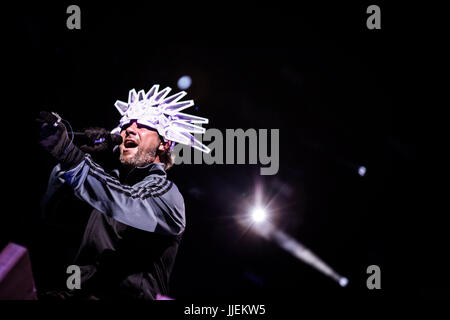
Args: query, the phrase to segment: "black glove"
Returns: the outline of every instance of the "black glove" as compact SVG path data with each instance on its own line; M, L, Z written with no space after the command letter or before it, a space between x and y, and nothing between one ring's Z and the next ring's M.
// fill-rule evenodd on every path
M84 130L84 134L88 140L87 144L81 146L80 149L85 152L90 154L94 160L96 162L106 169L113 169L118 167L118 153L115 152L119 150L115 147L118 143L114 143L109 131L103 128L99 127L91 127ZM104 139L103 142L97 143L95 142L101 139Z
M39 144L45 149L60 163L63 170L69 170L77 166L84 158L85 154L70 141L65 127L61 122L57 122L58 118L53 114L46 111L41 111L39 117L35 121L39 128Z

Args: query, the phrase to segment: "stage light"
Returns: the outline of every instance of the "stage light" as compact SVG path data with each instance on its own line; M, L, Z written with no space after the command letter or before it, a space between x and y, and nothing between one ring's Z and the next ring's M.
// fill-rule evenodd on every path
M252 211L251 215L254 222L261 222L266 220L267 216L267 214L265 210L261 208L254 208Z
M348 282L348 279L344 277L341 277L339 280L339 285L340 283L341 287L343 287L347 286Z
M192 80L190 76L186 75L181 77L178 79L177 85L180 90L184 90L188 89L191 85L192 84Z
M362 166L361 165L358 169L358 172L360 176L364 176L365 175L367 170L366 171L366 167Z
M235 216L238 223L244 228L246 232L251 230L254 233L269 241L276 243L279 247L288 252L301 261L312 267L323 274L329 277L342 287L347 286L349 280L339 274L311 250L297 240L280 229L273 222L274 219L273 214L277 212L272 201L267 201L263 195L262 186L258 184L255 191L255 195L251 202L246 202L242 204L243 211Z

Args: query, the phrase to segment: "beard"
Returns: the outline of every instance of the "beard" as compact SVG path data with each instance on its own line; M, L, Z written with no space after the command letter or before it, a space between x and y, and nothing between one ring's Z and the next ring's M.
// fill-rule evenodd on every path
M155 161L156 157L156 148L154 149L144 149L137 147L138 149L135 155L131 157L125 157L122 152L119 159L121 163L125 166L131 168L138 167L142 167L147 165Z

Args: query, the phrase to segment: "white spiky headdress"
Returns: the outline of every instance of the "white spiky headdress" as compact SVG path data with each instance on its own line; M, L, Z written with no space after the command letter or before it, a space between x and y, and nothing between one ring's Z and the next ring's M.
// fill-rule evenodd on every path
M155 85L146 93L142 89L138 93L133 89L129 91L128 102L116 101L115 105L122 117L119 126L111 131L114 133L120 133L122 127L135 120L140 124L156 129L161 136L168 140L172 141L171 149L176 142L187 145L204 152L209 153L210 149L195 138L192 134L198 133L203 134L206 129L194 124L208 124L208 119L179 112L194 105L193 100L183 101L178 101L187 94L184 90L166 98L166 97L171 90L170 86L158 92L159 85Z

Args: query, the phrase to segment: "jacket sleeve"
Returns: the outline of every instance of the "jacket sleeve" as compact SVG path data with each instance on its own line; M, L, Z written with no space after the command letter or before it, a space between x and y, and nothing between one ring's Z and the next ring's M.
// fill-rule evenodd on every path
M120 222L138 229L166 235L177 235L183 232L185 227L185 221L184 200L174 183L162 178L152 178L146 179L132 186L121 184L118 179L106 173L99 165L92 161L91 157L87 154L82 162L72 169L65 172L64 177L66 183L72 187L76 196L89 204L102 213Z
M65 182L63 174L60 164L57 164L52 170L48 182L46 191L42 198L40 203L41 211L41 218L47 220L54 215L55 207L55 202L60 198L65 195L65 191L70 192L70 187L67 191L65 187Z

